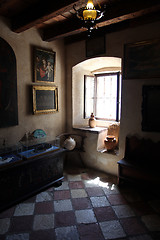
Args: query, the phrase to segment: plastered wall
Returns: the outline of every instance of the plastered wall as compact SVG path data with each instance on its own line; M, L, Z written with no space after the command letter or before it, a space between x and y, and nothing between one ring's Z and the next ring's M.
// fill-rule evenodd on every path
M141 136L141 137L150 138L156 141L160 140L160 133L156 132L141 132L141 125L142 117L141 113L142 95L142 85L160 85L160 78L155 79L140 79L126 80L128 79L122 81L122 97L120 130L119 145L119 153L115 155L100 153L97 152L97 146L98 134L88 133L85 134L87 137L85 141L85 149L86 151L83 155L83 159L86 165L102 170L109 173L117 175L118 170L117 161L121 159L124 155L125 147L125 139L127 135L134 134ZM117 57L121 58L123 63L123 58L124 44L128 43L132 43L140 41L153 39L160 38L160 22L156 22L152 24L148 24L134 28L127 29L122 31L109 34L106 33L106 52L103 56L113 57ZM70 133L72 130L72 68L79 63L86 60L85 53L85 41L81 41L73 44L67 45L66 49L67 89L67 129Z
M3 18L0 18L0 37L7 41L12 48L15 54L17 62L17 81L18 103L18 113L19 123L17 126L6 128L0 128L0 145L4 138L7 145L16 144L23 136L27 132L31 132L37 129L42 129L46 132L48 136L54 137L60 134L65 131L65 115L66 111L65 102L65 62L64 47L63 40L56 41L49 43L42 41L40 34L35 28L33 28L22 33L18 34L11 31L7 21ZM56 52L55 84L54 85L58 87L58 112L49 114L33 115L32 110L32 85L39 85L33 82L33 53L32 51L34 45L38 47Z

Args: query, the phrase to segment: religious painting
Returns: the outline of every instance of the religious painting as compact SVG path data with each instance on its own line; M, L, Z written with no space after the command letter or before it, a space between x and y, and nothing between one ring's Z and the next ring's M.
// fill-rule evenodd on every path
M34 81L36 82L40 82L53 83L55 78L55 52L51 51L43 50L44 49L35 48L34 51Z
M57 87L47 86L34 86L32 87L33 95L33 113L35 114L52 113L58 111L58 91Z
M17 81L16 62L16 58L13 50L11 47L4 39L0 38L0 128L3 128L18 125L18 114L17 93Z
M139 42L131 44L126 44L124 48L124 55L123 74L123 79L130 79L159 78L160 76L160 40L158 39L153 39L155 40L151 40Z

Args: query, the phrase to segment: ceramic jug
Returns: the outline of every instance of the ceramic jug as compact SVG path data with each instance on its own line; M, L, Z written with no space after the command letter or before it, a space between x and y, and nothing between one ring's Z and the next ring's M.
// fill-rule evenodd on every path
M92 112L89 120L89 127L94 128L96 127L96 120L93 113Z
M76 144L76 141L72 138L71 137L67 138L64 142L64 147L69 150L73 150L75 148Z

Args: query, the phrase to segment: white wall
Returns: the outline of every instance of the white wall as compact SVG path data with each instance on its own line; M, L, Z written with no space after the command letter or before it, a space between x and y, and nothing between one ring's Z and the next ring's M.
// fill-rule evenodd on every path
M17 62L17 80L18 102L18 109L19 125L7 128L0 128L0 145L4 138L7 144L11 145L17 143L22 137L26 132L31 132L37 129L43 129L49 136L54 137L65 131L65 109L66 111L65 102L65 57L64 46L63 41L56 41L49 43L42 41L40 34L35 28L31 29L19 34L12 32L9 27L8 22L4 18L0 18L0 37L7 41L12 48L15 54ZM33 82L33 64L32 47L35 46L45 49L53 50L56 54L55 86L58 86L58 97L59 111L55 113L50 114L34 115L32 113L32 85L39 85Z
M160 78L156 79L147 79L123 80L122 85L122 109L120 130L119 149L119 155L101 154L96 151L97 136L96 134L86 133L87 138L85 144L86 153L83 154L83 158L87 165L97 168L109 173L117 175L117 161L121 159L124 155L125 145L125 139L128 134L137 134L140 136L153 139L154 140L160 140L160 133L156 132L141 132L141 122L142 118L141 114L142 94L142 87L144 84L151 85L155 84L160 85ZM111 33L110 34L106 33L106 52L105 56L116 57L123 58L124 44L129 43L133 43L139 41L152 39L156 38L160 38L160 22L156 22L152 24L148 24L134 28L127 29L119 32ZM68 45L66 48L66 67L67 71L66 75L67 79L67 129L70 133L72 130L72 67L85 60L86 60L85 53L85 41L81 41L73 44Z

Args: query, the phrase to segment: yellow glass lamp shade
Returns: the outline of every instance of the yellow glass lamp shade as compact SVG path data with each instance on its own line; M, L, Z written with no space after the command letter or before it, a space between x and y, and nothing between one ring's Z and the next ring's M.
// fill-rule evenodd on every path
M88 2L86 8L83 12L83 16L84 20L95 20L97 16L97 12L94 7L93 2L92 0L88 0Z
M93 9L94 10L91 10L87 9L83 11L83 16L84 20L91 20L89 19L94 20L95 20L97 16L97 11Z

